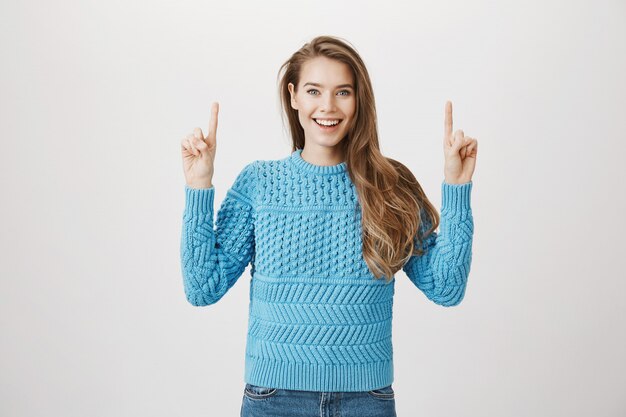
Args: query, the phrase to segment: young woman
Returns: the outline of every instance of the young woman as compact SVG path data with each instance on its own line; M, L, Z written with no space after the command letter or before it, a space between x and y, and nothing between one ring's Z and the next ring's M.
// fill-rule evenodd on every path
M473 219L469 200L477 152L477 141L452 128L452 104L446 102L443 145L445 159L441 219L408 167L380 153L373 91L367 69L355 49L338 37L320 36L305 44L280 67L279 93L293 142L291 154L279 160L257 160L245 165L221 204L214 227L213 163L215 158L218 104L213 102L207 136L198 127L182 141L186 199L181 242L181 260L185 294L191 304L202 307L219 301L251 264L249 319L245 360L245 383L241 411L241 416L396 416L393 387L392 308L396 272L402 269L419 290L430 300L442 306L456 306L464 297L472 256Z

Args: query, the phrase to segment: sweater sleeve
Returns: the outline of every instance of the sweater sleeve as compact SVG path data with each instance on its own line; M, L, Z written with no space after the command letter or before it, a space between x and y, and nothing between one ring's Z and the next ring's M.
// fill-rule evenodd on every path
M444 181L442 185L442 207L441 211L439 233L433 231L423 242L425 252L421 256L413 255L402 268L412 282L433 302L442 306L454 306L460 303L464 297L472 258L473 222L470 200L472 181L461 184L449 184ZM430 228L431 224L424 214L420 230L421 235Z
M217 220L214 229L214 187L202 189L193 189L185 185L185 201L180 252L182 273L185 293L188 301L195 306L204 306L216 303L235 283L253 258L255 250L254 223L255 214L253 205L256 181L256 160L244 167L227 193L217 214Z

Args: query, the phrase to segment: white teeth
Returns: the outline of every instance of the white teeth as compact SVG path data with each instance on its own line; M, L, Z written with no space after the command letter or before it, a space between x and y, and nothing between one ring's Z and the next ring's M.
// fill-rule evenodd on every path
M318 124L326 126L331 126L335 125L339 123L339 120L328 121L326 120L315 120Z

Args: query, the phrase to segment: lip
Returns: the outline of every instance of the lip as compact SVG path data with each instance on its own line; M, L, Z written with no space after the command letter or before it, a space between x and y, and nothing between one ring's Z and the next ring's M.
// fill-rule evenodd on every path
M333 118L314 118L313 122L318 126L318 128L324 132L332 132L338 129L341 124L343 121L343 119ZM320 120L340 120L338 121L340 122L333 126L323 126L319 124L315 121L315 119Z

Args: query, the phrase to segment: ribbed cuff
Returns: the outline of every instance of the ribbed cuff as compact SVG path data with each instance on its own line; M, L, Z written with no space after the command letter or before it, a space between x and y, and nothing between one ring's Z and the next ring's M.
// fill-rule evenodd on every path
M441 212L451 212L466 211L471 209L471 190L473 185L472 181L461 184L447 184L444 179L441 186L442 188L442 201Z
M214 193L215 189L214 186L207 188L197 189L191 188L187 185L185 185L185 212L189 214L205 214L213 212L214 202Z

